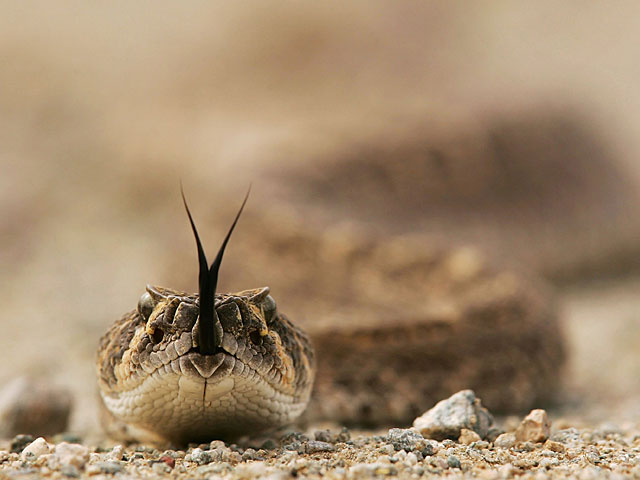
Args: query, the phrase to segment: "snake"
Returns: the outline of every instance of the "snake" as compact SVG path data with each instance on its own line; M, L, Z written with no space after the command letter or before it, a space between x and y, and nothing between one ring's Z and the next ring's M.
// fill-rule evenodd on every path
M97 367L102 423L109 436L121 440L179 444L217 439L231 439L250 433L256 433L290 423L304 411L310 398L315 372L314 350L306 333L280 313L268 287L223 294L216 293L218 275L225 248L248 199L248 192L213 262L209 265L197 230L183 192L182 197L197 245L199 266L199 293L191 294L168 288L148 285L140 297L137 308L116 321L101 339L97 355Z
M295 323L279 311L268 287L224 294L216 293L218 274L225 249L247 200L246 196L213 262L209 265L183 192L183 201L197 245L199 270L197 295L155 286L147 286L135 309L115 322L100 341L97 362L101 422L108 436L122 441L182 444L219 439L233 441L293 423L304 426L328 421L351 427L409 426L413 419L438 401L462 389L473 389L487 407L497 413L514 413L547 404L558 389L566 353L554 300L542 283L523 274L495 267L472 249L435 245L423 234L377 239L332 231L314 232L270 214L251 214L247 220L254 234L238 237L228 272L240 286L268 271L270 287L283 297ZM184 265L168 263L172 278L179 279ZM271 267L277 261L277 275Z

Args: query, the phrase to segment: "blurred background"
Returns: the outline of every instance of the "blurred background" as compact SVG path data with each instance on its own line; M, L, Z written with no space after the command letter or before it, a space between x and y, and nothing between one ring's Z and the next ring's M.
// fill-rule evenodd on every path
M81 433L95 429L93 360L98 338L115 319L134 307L147 282L193 291L196 285L195 250L178 192L182 181L209 250L214 250L249 183L253 185L250 203L236 236L251 236L259 251L261 230L250 226L257 218L276 229L351 232L373 239L419 232L445 244L478 248L492 263L543 277L556 292L568 344L569 360L566 382L567 413L588 421L636 421L640 412L640 219L639 215L640 79L639 4L630 1L607 4L541 1L533 3L403 2L298 3L122 2L99 3L75 1L54 4L28 1L0 3L0 289L1 295L0 382L25 374L50 378L73 389L77 401L71 426ZM253 257L235 256L232 241L222 271L221 288L235 290L276 283L287 273L274 264L239 272ZM304 305L304 299L273 294L281 304Z

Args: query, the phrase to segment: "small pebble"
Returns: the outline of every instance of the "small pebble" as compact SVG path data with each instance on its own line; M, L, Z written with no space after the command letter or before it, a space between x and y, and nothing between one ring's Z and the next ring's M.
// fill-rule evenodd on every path
M123 459L124 451L124 447L121 445L117 445L113 447L113 448L107 455L107 460L115 461L119 461Z
M531 442L521 442L517 444L517 449L522 452L531 452L535 450L536 449L535 445Z
M278 443L273 439L266 439L262 444L260 448L266 450L276 450L278 447Z
M324 442L329 443L333 442L332 441L332 435L330 431L331 430L319 430L314 432L314 436L315 440Z
M498 426L493 426L491 427L490 427L487 433L484 438L486 440L490 442L494 442L497 437L503 433L505 433L503 429L496 427Z
M315 440L311 440L306 443L306 453L310 453L329 452L335 450L335 446L329 443Z
M21 453L21 458L24 460L33 460L37 458L42 455L47 454L51 452L51 448L44 438L39 437L25 447Z
M562 443L550 440L547 440L544 444L544 448L557 453L564 453L566 450L566 448Z
M171 467L169 467L166 463L162 462L156 462L152 464L152 469L155 473L160 475L165 474L169 474L167 473L171 472Z
M219 440L214 440L210 442L209 446L209 450L214 450L220 448L226 448L226 446L224 442Z
M343 427L336 437L336 442L338 442L345 443L350 441L351 440L351 436L350 432L347 427Z
M11 452L18 453L22 451L26 446L35 440L34 436L27 434L18 434L11 440L10 447Z
M478 434L472 430L467 429L463 428L459 437L458 440L459 443L465 445L469 445L475 442L478 442L482 440Z
M414 466L416 465L418 461L418 457L417 456L414 452L409 452L411 453L408 453L404 461L409 466Z
M84 467L90 456L90 453L88 448L82 445L63 442L56 445L53 454L48 461L49 466L54 469L60 468L61 466L72 465L80 469Z
M194 462L200 465L204 465L209 463L212 461L212 457L209 451L205 451L200 448L196 448L192 450L191 454L186 456L185 460Z
M567 447L572 448L576 448L582 446L584 443L579 430L575 428L569 428L565 429L559 430L551 435L550 440L561 443Z
M60 473L65 476L71 478L79 478L80 476L80 472L78 468L74 465L65 465L60 468Z
M494 421L492 416L487 409L483 407L480 401L472 390L463 390L446 399L439 402L432 408L414 420L413 425L425 438L431 438L436 440L453 439L458 439L462 429L474 430L482 439L486 436Z
M175 466L175 460L172 456L166 455L164 455L159 458L159 462L160 461L164 463L172 470Z
M525 442L541 443L549 439L551 423L545 410L539 409L531 411L523 420L515 431L516 441Z
M87 473L90 474L104 473L111 474L115 474L123 471L124 467L121 462L111 461L103 461L88 465L86 469Z
M516 437L514 433L504 433L499 435L494 442L495 446L500 448L507 449L511 448L515 445L516 441Z
M456 468L460 469L461 465L460 461L457 457L453 455L449 455L447 458L447 463L450 468Z
M413 429L405 429L393 428L388 431L387 440L395 449L397 451L401 450L410 451L424 448L425 443L424 438L420 433Z

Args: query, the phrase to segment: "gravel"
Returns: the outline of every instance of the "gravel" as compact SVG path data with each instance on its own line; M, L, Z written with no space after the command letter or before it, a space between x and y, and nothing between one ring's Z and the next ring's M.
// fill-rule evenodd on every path
M638 425L627 425L613 430L609 428L566 428L553 431L546 441L517 441L514 431L500 435L494 442L476 441L467 444L450 440L437 441L425 438L414 429L394 428L382 435L378 432L355 432L312 429L308 432L293 432L284 437L270 439L275 448L267 450L250 446L227 444L217 441L180 450L161 450L149 446L93 445L74 444L63 441L56 443L41 437L34 439L19 452L11 451L11 446L20 443L17 439L0 442L0 478L81 478L90 477L98 479L120 478L225 479L289 479L297 477L340 479L360 479L389 477L416 478L436 475L453 478L506 479L576 478L582 479L640 477L640 429ZM477 439L474 435L462 432L465 439ZM567 421L557 422L565 426Z
M311 428L304 432L294 431L258 440L256 444L230 444L217 440L183 449L162 450L150 445L84 444L72 435L64 434L46 438L20 435L0 443L0 478L130 478L215 479L248 480L262 478L281 480L297 477L353 480L358 479L392 477L416 479L425 476L444 476L453 478L510 479L574 478L579 479L640 477L640 425L601 424L595 428L554 428L545 410L534 410L520 421L513 419L502 425L509 431L499 434L500 428L493 426L493 418L471 391L466 389L441 402L415 421L421 428L392 428L385 432L361 431L354 433L345 428L327 429ZM567 427L570 421L561 419L556 424ZM450 438L433 439L428 436L442 437L446 433Z

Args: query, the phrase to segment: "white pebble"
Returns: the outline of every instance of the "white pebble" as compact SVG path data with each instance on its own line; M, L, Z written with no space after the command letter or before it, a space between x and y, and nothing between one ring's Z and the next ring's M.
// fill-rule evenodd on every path
M67 443L68 442L63 442L55 446L54 453L49 459L48 462L49 467L53 469L57 469L67 465L72 465L80 469L86 464L89 459L89 449L83 445Z
M414 466L417 464L418 460L418 459L415 453L411 452L406 455L405 462L408 466Z
M107 454L106 459L110 461L119 461L123 459L124 451L124 447L121 445L115 445L111 451Z
M44 454L47 454L51 452L51 448L48 444L43 437L39 437L31 443L24 448L21 454L23 460L31 459L35 459Z

